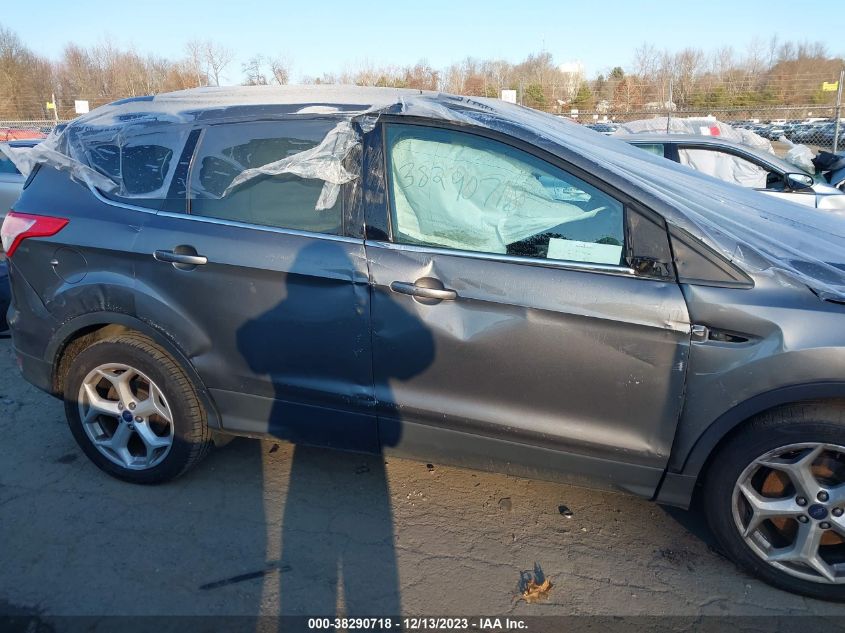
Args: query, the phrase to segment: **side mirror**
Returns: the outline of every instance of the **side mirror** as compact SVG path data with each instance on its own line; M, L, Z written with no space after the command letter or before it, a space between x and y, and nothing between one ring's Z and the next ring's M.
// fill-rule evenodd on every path
M787 173L784 177L785 189L792 191L805 191L812 188L815 182L812 176L804 173Z

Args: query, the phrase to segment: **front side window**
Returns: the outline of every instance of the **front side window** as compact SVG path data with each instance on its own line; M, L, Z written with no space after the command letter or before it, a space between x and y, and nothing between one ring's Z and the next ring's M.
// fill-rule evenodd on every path
M387 151L391 208L394 241L401 243L534 258L617 265L623 262L624 238L624 206L615 199L573 175L528 153L506 144L477 135L445 129L392 124L387 126Z
M680 162L694 169L727 182L750 188L763 189L767 187L769 172L760 166L742 157L724 151L698 148L678 148Z
M190 214L276 227L333 234L341 233L341 196L331 209L315 210L324 184L323 180L302 178L291 174L257 176L230 188L234 179L247 169L261 167L318 145L337 123L329 120L301 120L297 121L264 121L216 125L206 128L194 159L190 179Z

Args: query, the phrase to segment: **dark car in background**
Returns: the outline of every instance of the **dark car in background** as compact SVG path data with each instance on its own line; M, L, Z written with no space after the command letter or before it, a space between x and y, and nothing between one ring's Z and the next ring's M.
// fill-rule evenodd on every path
M319 87L207 89L126 100L84 115L47 144L73 160L52 162L46 152L2 227L2 240L11 261L13 346L25 378L64 401L69 426L81 448L102 471L134 483L157 483L178 476L201 461L217 434L272 436L304 444L375 453L381 452L609 488L684 507L699 493L712 528L727 556L773 585L816 597L845 600L845 315L840 226L829 216L713 180L576 124L493 100L406 90Z
M0 223L12 205L18 198L23 188L25 178L15 166L9 157L0 151ZM8 267L4 255L0 253L0 332L5 332L8 328L6 316L10 302L10 291L8 279ZM41 141L40 137L26 140L8 140L8 145L13 148L31 148ZM35 136L43 136L39 134Z
M587 128L605 135L611 135L618 129L618 125L611 123L602 123L591 123L585 124L586 129Z

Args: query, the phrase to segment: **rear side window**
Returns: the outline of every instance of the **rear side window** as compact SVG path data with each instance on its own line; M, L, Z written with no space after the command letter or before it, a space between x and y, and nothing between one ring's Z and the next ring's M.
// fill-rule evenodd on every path
M341 234L341 195L332 209L315 210L324 184L322 180L301 178L291 174L257 176L229 189L234 179L245 170L260 167L314 147L335 127L337 121L319 119L315 120L245 122L210 126L205 130L193 161L189 192L191 214L266 226L332 234Z
M389 185L394 240L401 243L524 257L617 265L622 262L624 246L624 212L620 202L576 176L530 154L498 141L467 133L445 129L391 124L387 129Z
M21 174L15 167L13 163L7 158L4 155L0 154L0 174Z

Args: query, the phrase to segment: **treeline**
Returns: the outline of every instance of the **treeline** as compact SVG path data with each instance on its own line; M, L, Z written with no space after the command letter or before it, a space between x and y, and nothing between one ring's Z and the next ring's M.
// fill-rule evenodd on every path
M558 64L548 52L529 55L524 61L515 64L504 60L481 60L470 57L439 72L423 62L407 67L365 67L339 74L304 79L307 83L346 83L444 90L451 93L495 97L504 89L516 89L523 105L550 111L567 112L573 109L611 113L645 112L649 110L727 108L829 104L834 103L835 93L821 90L824 82L835 82L845 65L845 59L831 55L823 44L783 42L774 37L765 44L756 39L742 53L728 46L709 52L699 48L689 48L676 52L662 51L645 44L636 50L627 66L617 66L588 80L579 63Z
M499 96L504 89L517 90L519 101L529 106L555 112L581 111L614 114L682 109L735 108L774 105L811 105L832 103L836 93L821 91L822 81L835 82L845 61L831 54L822 44L782 42L775 38L765 42L755 40L741 52L727 46L710 52L694 47L671 53L646 44L634 51L631 60L587 79L579 62L561 64L547 52L532 54L518 64L504 60L467 58L440 70L423 61L407 66L377 66L365 64L340 72L298 78L301 83L340 83L425 89L480 96ZM74 100L88 100L92 108L117 99L221 83L224 77L251 85L288 83L292 75L291 65L285 58L256 54L239 68L233 68L234 52L211 40L187 42L181 58L170 59L121 47L109 41L91 47L68 43L59 59L48 59L24 44L14 32L0 25L0 119L40 119L54 116L45 106L55 98L59 118L74 117Z

